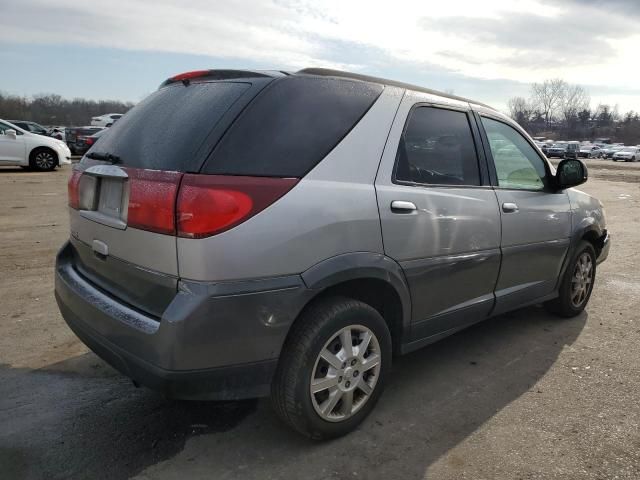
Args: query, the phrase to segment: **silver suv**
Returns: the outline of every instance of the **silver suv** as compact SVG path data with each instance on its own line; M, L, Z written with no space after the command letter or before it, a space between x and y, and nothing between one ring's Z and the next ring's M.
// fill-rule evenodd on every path
M530 304L544 303L551 311L568 318L584 310L595 282L596 264L606 259L610 247L601 202L571 187L587 180L587 170L582 160L562 160L556 172L526 133L507 117L477 102L393 81L321 69L306 69L296 73L214 70L191 72L170 78L110 128L74 168L69 184L71 237L57 255L55 296L67 324L96 354L138 383L182 399L235 399L271 395L277 413L286 423L309 437L320 439L342 435L356 427L372 410L391 371L392 356L408 353L479 321Z

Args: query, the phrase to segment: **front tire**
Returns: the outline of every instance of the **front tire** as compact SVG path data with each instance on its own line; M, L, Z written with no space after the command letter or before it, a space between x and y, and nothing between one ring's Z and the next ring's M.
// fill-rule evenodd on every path
M32 151L30 155L30 167L36 170L41 171L49 171L54 170L58 163L57 155L51 150L47 148L37 148Z
M564 274L559 291L559 296L555 299L545 303L545 307L551 312L567 318L579 315L585 308L590 298L595 280L596 272L596 256L594 248L588 241L581 241Z
M307 437L317 440L333 438L347 434L358 426L372 410L383 391L385 378L390 368L392 352L390 332L382 316L369 305L357 300L341 297L327 297L310 306L295 323L284 346L272 387L272 402L279 417L290 426Z

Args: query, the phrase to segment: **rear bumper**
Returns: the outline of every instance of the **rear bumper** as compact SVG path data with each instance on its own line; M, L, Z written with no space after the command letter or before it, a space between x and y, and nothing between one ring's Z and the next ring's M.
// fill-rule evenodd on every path
M101 290L75 271L71 247L67 242L58 255L56 265L55 296L64 319L77 336L99 356L117 370L141 384L175 398L228 400L263 396L268 394L280 351L290 325L310 294L299 276L225 284L212 284L181 282L178 292L160 319L145 315Z

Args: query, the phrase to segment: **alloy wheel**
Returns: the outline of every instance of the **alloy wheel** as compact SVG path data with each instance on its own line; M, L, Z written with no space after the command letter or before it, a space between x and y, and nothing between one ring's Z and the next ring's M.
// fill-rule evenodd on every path
M34 159L37 167L44 170L52 169L55 165L55 158L51 152L45 151L41 151L36 154Z
M571 303L576 308L580 307L588 296L591 290L593 283L593 262L591 257L587 252L583 252L577 260L571 285Z
M317 358L312 373L310 387L310 393L313 406L317 414L323 419L330 422L338 422L343 421L351 417L361 409L370 398L375 388L380 375L381 363L381 354L380 345L374 333L367 327L360 325L351 325L340 330L324 345Z

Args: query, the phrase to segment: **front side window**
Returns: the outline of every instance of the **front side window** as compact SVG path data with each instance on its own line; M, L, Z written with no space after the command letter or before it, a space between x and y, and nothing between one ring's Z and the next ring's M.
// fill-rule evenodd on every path
M509 125L482 116L482 122L486 132L489 142L498 179L498 184L501 188L531 190L544 190L547 179L547 171L543 161L533 148L521 134Z
M480 185L480 178L477 155L467 115L463 112L431 107L418 107L412 111L408 120L397 151L395 177L396 181L441 185Z

